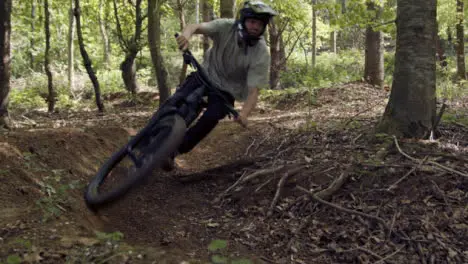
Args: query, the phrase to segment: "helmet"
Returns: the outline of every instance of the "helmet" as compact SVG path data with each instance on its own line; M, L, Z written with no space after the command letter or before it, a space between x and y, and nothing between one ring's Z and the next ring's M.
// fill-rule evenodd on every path
M236 24L239 32L239 36L250 46L253 46L261 38L258 36L250 36L246 30L245 24L245 20L249 18L257 19L263 21L264 27L260 35L261 36L265 31L266 27L269 23L272 17L276 16L277 12L275 11L269 6L261 1L246 1L243 5L239 12L240 17Z
M240 11L240 20L243 25L245 23L246 18L251 18L258 19L264 22L265 26L269 23L271 18L277 15L277 12L272 9L272 8L261 1L246 1L243 6L243 7Z

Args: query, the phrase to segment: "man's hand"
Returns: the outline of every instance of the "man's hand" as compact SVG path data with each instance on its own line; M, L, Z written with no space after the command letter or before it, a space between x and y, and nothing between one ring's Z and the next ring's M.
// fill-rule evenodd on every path
M191 37L188 37L183 34L182 34L178 36L176 40L178 45L179 49L183 51L187 50L189 46L189 38Z
M243 116L245 115L240 114L239 116L234 118L234 121L238 123L245 128L247 128L247 124L248 122L247 117Z

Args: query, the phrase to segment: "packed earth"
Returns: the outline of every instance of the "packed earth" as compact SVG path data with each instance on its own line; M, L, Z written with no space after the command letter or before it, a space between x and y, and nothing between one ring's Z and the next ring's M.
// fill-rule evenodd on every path
M468 263L468 121L465 100L449 101L432 140L399 140L389 135L375 133L373 129L384 111L389 92L358 82L333 87L292 93L264 94L246 129L227 118L190 153L177 157L177 168L171 172L156 171L142 185L135 188L123 199L109 207L95 212L88 210L83 201L84 188L105 160L146 123L154 110L157 94L141 93L137 103L130 102L125 95L116 94L106 99L110 106L103 115L94 110L52 113L29 111L12 113L14 129L0 132L0 263L328 263Z

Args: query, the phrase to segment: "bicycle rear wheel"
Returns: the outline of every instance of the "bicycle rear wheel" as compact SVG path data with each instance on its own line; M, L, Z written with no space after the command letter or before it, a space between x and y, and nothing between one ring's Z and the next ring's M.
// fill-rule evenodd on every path
M178 114L172 114L163 117L152 130L150 142L148 146L142 147L138 154L139 165L135 163L131 157L136 151L129 149L130 143L127 144L111 156L108 160L99 170L87 187L85 194L85 201L89 208L93 210L103 206L123 197L130 189L151 173L156 167L160 167L162 163L173 153L174 153L182 142L185 134L186 128L185 120Z

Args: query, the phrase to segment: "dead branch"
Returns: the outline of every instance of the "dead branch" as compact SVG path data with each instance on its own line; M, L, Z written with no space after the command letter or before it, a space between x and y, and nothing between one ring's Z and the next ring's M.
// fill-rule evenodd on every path
M271 216L273 214L274 208L276 205L279 199L283 188L288 178L296 174L305 168L307 166L301 166L289 171L287 171L283 176L278 183L277 189L273 200L272 203L271 203L267 213L267 217Z
M387 226L387 225L384 219L361 212L355 210L347 209L335 204L324 200L319 197L315 194L300 186L296 187L301 191L306 193L314 200L323 204L334 208L340 211L345 212L351 214L357 215L376 221L381 224L385 229L387 231L391 229Z
M217 203L230 192L236 187L242 183L244 183L258 177L275 173L283 169L285 165L281 165L273 168L259 170L253 173L249 174L244 173L235 183L228 188L216 198L216 199L212 202Z
M409 171L402 177L386 189L388 190L386 191L391 191L399 186L397 185L404 180L412 173L416 170L418 169L427 161L428 157L429 156L425 156L423 160L420 161L418 165L414 167Z
M324 200L329 200L334 193L339 190L342 186L347 180L348 179L350 174L348 172L344 172L334 181L331 183L329 187L316 193L316 195L320 198Z
M428 161L427 163L431 164L441 169L460 175L460 176L468 178L468 174L461 172L451 168L445 166L433 161ZM393 136L395 143L396 146L398 150L402 155L411 160L416 162L420 162L422 160L412 157L404 152L403 152L398 143L397 137Z

